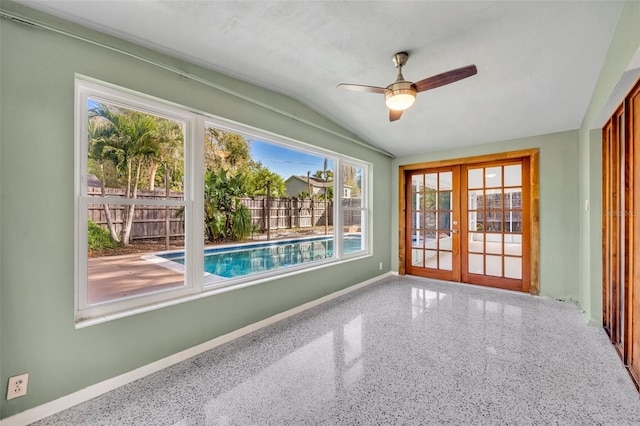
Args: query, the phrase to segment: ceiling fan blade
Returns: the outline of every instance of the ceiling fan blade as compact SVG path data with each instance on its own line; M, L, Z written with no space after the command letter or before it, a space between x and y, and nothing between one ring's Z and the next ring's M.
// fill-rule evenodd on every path
M371 86L366 85L346 84L342 83L337 86L339 88L343 88L348 90L365 92L378 93L384 93L386 89L381 87Z
M403 111L399 110L389 110L389 121L392 122L400 119L403 113Z
M422 80L415 83L417 92L421 92L443 86L477 74L477 69L475 65L471 65L445 72Z

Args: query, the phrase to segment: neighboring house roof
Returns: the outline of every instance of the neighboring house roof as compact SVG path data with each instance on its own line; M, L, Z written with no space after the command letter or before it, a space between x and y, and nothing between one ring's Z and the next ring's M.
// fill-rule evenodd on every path
M309 185L316 187L330 187L334 185L334 181L328 181L326 182L322 179L317 178L309 175ZM285 180L285 184L293 180L298 180L302 182L306 185L308 181L307 180L307 176L301 175L293 175L289 177L289 178ZM342 185L347 188L351 188L353 187L347 184Z
M300 181L306 185L308 183L310 186L315 187L324 188L333 186L333 181L324 182L324 180L310 176L308 179L307 176L299 175L293 175L286 179L285 184L294 180Z

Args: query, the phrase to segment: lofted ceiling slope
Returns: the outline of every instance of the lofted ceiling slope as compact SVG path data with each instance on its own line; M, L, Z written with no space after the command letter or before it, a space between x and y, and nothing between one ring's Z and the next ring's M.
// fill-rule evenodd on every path
M579 128L591 97L623 4L616 1L509 2L493 1L440 2L434 1L300 1L122 1L88 0L82 1L20 1L26 5L270 89L296 99L348 129L370 144L400 156ZM429 76L470 64L477 65L478 74L458 82L419 94L416 102L397 122L389 122L383 94L352 92L335 88L341 82L385 87L393 82L397 73L390 58L398 51L409 51L410 58L403 71L406 79L414 82Z

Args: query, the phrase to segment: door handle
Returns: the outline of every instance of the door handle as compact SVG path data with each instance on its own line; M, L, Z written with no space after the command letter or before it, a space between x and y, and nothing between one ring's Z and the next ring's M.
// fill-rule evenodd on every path
M458 232L458 229L452 229L452 233L455 234L459 233Z

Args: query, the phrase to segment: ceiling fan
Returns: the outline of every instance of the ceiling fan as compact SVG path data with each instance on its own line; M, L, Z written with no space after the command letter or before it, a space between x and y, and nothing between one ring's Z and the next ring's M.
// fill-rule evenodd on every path
M443 86L471 76L477 74L477 69L475 65L471 65L452 70L430 77L426 78L415 83L405 80L402 74L402 68L407 62L409 55L405 52L398 52L393 57L393 61L398 70L398 74L395 82L385 88L374 86L350 84L341 83L337 87L355 91L359 91L375 93L384 93L385 97L385 102L389 110L389 120L392 122L398 120L402 115L403 111L409 108L414 103L417 93Z

